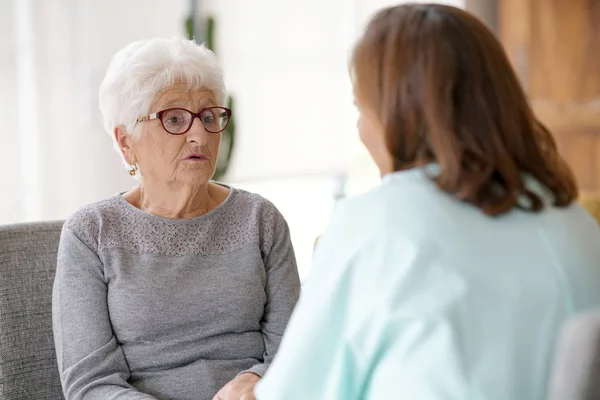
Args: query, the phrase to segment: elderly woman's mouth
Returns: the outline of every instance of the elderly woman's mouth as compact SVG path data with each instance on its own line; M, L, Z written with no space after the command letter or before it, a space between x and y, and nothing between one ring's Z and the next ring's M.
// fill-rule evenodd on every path
M206 161L208 160L206 156L202 154L190 154L184 159L186 160L199 162L202 161Z

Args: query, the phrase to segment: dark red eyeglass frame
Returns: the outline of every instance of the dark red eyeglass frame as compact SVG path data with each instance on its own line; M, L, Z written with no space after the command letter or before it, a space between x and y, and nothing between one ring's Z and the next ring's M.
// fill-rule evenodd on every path
M164 130L168 133L172 135L181 135L186 133L192 128L193 122L195 118L199 118L204 127L205 130L210 133L220 133L224 131L227 127L231 118L232 111L228 108L219 106L213 106L202 109L197 113L193 113L193 112L184 108L171 108L159 111L155 113L146 116L140 117L135 121L140 122L151 120L154 119L159 119ZM167 112L173 110L180 110L188 112L192 115L189 125L186 130L180 133L173 133L166 128L162 119L162 116ZM218 109L222 110L226 113L227 117L227 122L221 130L216 131L212 131L206 128L201 118L201 114L206 111L213 109Z

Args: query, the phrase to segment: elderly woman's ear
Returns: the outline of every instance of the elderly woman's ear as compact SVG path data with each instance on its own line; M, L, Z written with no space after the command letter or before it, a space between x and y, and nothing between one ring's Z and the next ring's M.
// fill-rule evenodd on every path
M127 134L126 129L124 125L120 125L114 128L114 137L117 144L119 148L126 163L130 165L134 165L137 161L131 145L131 136Z

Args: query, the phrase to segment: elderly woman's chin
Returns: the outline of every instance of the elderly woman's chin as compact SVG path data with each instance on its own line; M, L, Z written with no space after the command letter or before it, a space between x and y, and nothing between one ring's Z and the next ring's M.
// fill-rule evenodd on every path
M178 179L177 181L190 183L191 184L198 183L200 184L208 182L213 176L215 171L214 163L207 159L186 159L181 162L176 175Z

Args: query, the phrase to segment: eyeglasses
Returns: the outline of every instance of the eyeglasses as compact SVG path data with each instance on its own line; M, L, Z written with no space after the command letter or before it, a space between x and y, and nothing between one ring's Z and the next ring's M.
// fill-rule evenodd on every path
M156 119L160 119L162 126L169 134L176 135L180 135L189 131L195 118L198 117L202 123L206 131L212 133L219 133L225 130L229 122L231 115L231 110L224 107L210 107L201 110L199 113L194 113L186 109L180 108L173 108L160 111L137 119L137 122L141 122Z

